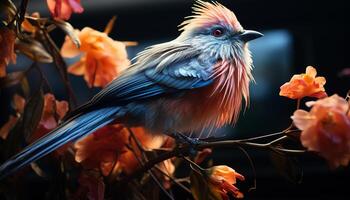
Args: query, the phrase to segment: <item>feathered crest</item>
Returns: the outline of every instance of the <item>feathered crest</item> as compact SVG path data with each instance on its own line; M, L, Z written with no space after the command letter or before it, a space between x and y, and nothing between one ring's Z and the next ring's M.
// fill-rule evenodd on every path
M197 0L192 9L193 9L193 15L187 17L185 21L179 25L180 29L178 30L182 31L191 29L199 27L204 27L212 25L217 23L222 22L230 26L235 30L239 30L243 28L242 27L238 21L234 13L221 4L217 2L206 2L199 0Z

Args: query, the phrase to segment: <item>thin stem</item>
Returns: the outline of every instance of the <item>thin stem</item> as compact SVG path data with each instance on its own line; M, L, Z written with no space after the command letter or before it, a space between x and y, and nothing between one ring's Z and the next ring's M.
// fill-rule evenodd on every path
M296 109L298 110L300 107L301 103L301 99L298 99L297 101L297 105Z
M349 114L350 110L350 89L347 93L347 95L345 99L348 101L348 108L346 114L347 116Z
M298 154L305 153L308 151L306 150L302 150L292 149L288 149L276 147L273 147L273 149L281 152L289 153Z
M190 183L189 177L184 177L186 178L177 178L176 181L180 183L183 182Z
M285 133L288 129L286 129L286 130L270 134L261 136L254 137L245 139L237 140L238 141L243 142L252 141L260 139L263 139L275 136L281 135Z
M127 128L128 132L129 132L131 137L135 142L137 146L140 150L140 151L144 152L145 151L143 147L143 146L134 133L130 128Z
M244 148L240 147L238 147L246 156L247 157L253 172L254 180L253 187L251 187L250 186L249 191L255 190L257 188L257 184L256 171L254 164L252 159L248 153Z
M166 173L162 170L158 167L160 166L155 166L155 170L156 169L161 173L167 177L174 183L183 189L187 192L191 194L191 191L179 181L174 178Z
M159 181L152 171L152 169L151 167L148 171L148 172L152 179L158 186L168 197L169 199L174 200L174 199L171 194L167 191ZM144 163L139 157L136 153L134 149L131 145L127 145L127 148L130 149L141 166L145 165L144 164ZM144 159L146 158L144 152L141 151L141 155L142 154ZM128 129L132 138L133 132L129 129ZM138 140L137 139L136 136L134 139Z
M225 140L227 141L222 141L208 142L192 146L187 145L176 148L172 151L161 154L157 157L145 163L142 168L141 168L133 174L130 176L125 178L125 181L128 181L146 172L157 164L168 159L175 157L180 157L184 158L184 159L200 169L202 167L200 167L192 161L182 155L186 155L191 149L199 150L197 151L202 150L206 148L223 148L228 147L230 148L234 146L243 146L268 150L275 150L287 153L291 153L296 154L304 153L307 151L305 150L298 150L288 149L273 147L268 143L264 144L248 142L243 142L239 140Z
M196 163L189 159L185 157L183 157L184 160L190 163L191 167L193 167L193 166L201 172L198 173L202 173L202 171L206 170L201 167Z
M276 139L268 143L268 145L271 145L278 142L288 138L287 136L283 136L281 137Z
M37 63L33 63L33 64L35 67L35 68L39 73L42 79L43 79L46 86L50 93L52 93L52 88L51 88L48 80L44 74L45 73L41 70L40 66L37 65Z

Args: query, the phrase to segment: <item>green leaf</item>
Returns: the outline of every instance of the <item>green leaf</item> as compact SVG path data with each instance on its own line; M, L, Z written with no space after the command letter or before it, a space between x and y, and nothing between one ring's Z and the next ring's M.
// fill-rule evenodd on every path
M25 76L25 72L23 71L18 71L20 72L15 72L9 73L4 77L0 78L0 88L10 87L18 84L21 83L21 82Z
M277 170L278 173L289 181L293 183L295 183L299 184L302 182L303 174L303 170L298 160L294 157L292 157L286 154L285 153L272 151L270 155L271 159L271 160L273 164Z
M80 48L80 40L73 27L71 24L65 21L59 19L55 19L53 22L56 26L65 32L71 39L74 44L79 48Z
M15 48L25 55L27 56L34 61L45 63L52 63L53 61L53 59L51 55L49 54L41 43L35 40L27 38L26 40L17 40L15 44Z

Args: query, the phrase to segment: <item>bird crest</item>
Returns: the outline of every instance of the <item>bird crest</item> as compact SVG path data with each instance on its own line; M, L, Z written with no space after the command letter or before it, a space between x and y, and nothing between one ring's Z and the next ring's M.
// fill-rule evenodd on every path
M234 30L241 30L243 29L233 12L221 4L215 1L211 2L205 2L201 0L197 0L193 6L192 10L193 15L186 17L185 21L179 25L180 29L178 30L183 31L203 27L207 27L215 24L222 23L222 24L230 27Z

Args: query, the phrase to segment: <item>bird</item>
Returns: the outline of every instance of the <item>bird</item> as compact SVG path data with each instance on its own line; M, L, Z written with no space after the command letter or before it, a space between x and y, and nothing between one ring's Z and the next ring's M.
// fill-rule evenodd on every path
M168 42L153 45L136 55L133 64L86 103L74 110L57 128L28 146L5 162L0 167L0 178L6 177L23 167L43 157L66 143L78 140L104 126L113 123L121 124L126 127L141 126L151 134L164 134L169 135L180 133L191 138L202 138L204 130L214 130L228 124L234 124L237 120L242 107L249 105L249 86L253 79L252 72L253 64L248 42L263 36L260 32L244 29L233 12L218 2L197 0L192 7L192 15L188 17L179 26L180 33L178 37Z

